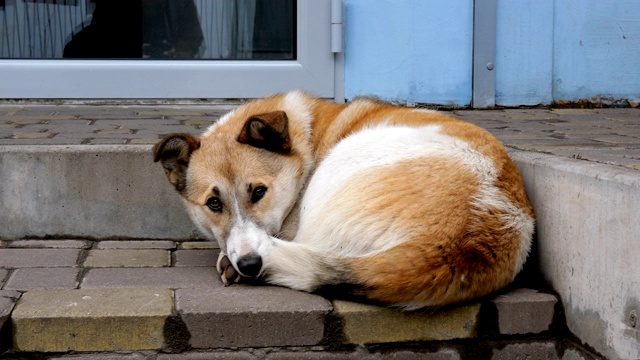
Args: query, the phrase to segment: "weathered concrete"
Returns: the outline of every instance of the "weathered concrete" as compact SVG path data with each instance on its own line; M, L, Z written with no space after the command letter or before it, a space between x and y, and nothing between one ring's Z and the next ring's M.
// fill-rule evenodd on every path
M77 290L31 291L23 295L13 312L12 317L15 351L40 352L93 351L136 350L161 349L164 343L164 325L172 310L173 304L173 291L165 289L112 289L110 290Z
M638 172L620 167L562 158L549 155L514 151L511 155L516 161L524 177L530 199L537 215L537 245L540 258L540 270L560 296L565 309L567 322L570 331L599 352L612 359L640 359L640 325L636 320L634 325L632 312L640 313L640 249L638 243L640 228L640 179Z
M476 336L480 309L480 304L473 304L434 311L403 312L399 310L347 301L335 300L333 304L335 313L342 319L343 333L346 342L356 344L386 343L433 340L445 340L467 338L472 338Z
M178 195L166 180L160 165L152 162L151 145L136 145L119 146L95 145L57 146L56 145L23 147L17 146L0 146L0 199L3 209L0 219L0 238L12 239L16 238L53 236L58 237L183 239L199 237L186 215Z

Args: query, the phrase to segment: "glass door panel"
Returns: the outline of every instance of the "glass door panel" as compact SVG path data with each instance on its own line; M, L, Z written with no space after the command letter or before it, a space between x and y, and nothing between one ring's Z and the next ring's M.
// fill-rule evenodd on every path
M303 88L325 97L333 97L333 55L330 49L330 0L0 0L0 98L241 98L260 97L294 88Z

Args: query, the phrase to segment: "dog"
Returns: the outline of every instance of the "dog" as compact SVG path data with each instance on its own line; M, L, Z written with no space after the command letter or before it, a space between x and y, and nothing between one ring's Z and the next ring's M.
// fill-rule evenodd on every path
M316 98L300 90L246 103L215 121L199 138L185 134L170 134L153 147L154 161L161 163L169 181L179 193L194 224L207 238L217 241L221 250L216 267L224 284L229 285L243 278L258 278L268 283L310 292L328 288L343 289L351 294L374 302L407 309L448 305L484 296L505 287L521 269L530 251L534 229L534 214L524 189L523 180L502 144L488 132L474 125L433 111L400 107L369 99L357 99L348 104L339 104Z

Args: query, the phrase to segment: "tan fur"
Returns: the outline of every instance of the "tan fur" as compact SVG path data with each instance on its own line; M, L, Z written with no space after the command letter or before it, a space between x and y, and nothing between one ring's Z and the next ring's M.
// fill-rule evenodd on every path
M181 193L192 218L203 232L219 241L224 252L228 237L243 242L231 232L251 227L246 244L235 248L243 254L259 253L264 259L263 278L268 282L309 291L338 282L355 284L359 294L374 300L409 308L456 303L488 294L508 284L519 270L529 249L533 227L533 211L525 193L522 178L501 144L490 134L474 125L437 113L397 107L363 99L347 105L340 105L316 99L301 92L251 102L239 108L214 125L199 139L170 136L154 147L156 161L162 160L168 178ZM394 150L398 161L357 171L340 188L328 190L325 205L312 203L306 206L325 206L318 217L300 205L320 165L328 161L338 161L331 152L344 140L378 126L426 129L433 125L434 141L443 141L443 149L425 151L424 155L403 157L402 150ZM262 133L247 134L251 118L273 124L273 134L287 136L274 149L261 148ZM207 210L207 203L214 196L226 205L221 213ZM254 203L250 202L252 190L260 186L269 189L262 199ZM307 214L307 222L298 226L299 214ZM226 281L223 269L219 260L218 270ZM449 154L447 146L455 147L457 152ZM226 268L237 264L226 259ZM263 229L264 235L257 233L256 226ZM290 244L278 239L295 239Z

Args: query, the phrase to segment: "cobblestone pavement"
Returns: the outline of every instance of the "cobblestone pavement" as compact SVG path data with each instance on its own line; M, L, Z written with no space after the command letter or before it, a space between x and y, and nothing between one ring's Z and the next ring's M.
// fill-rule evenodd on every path
M237 104L216 105L103 106L95 105L0 105L0 145L59 145L100 144L153 144L168 133L181 132L197 134L227 111L234 108ZM640 170L640 108L608 109L518 109L496 110L456 110L451 113L460 118L477 124L493 133L509 147L522 150L540 152L601 163L605 163Z
M229 349L242 355L247 348L306 346L297 350L325 350L317 346L332 341L334 346L376 343L394 343L475 338L489 333L509 341L509 335L527 334L528 338L549 340L549 334L557 336L554 325L556 296L532 289L512 287L496 295L452 307L407 314L391 309L341 300L330 301L320 296L279 287L238 285L223 287L214 266L218 251L214 242L150 240L93 241L85 240L0 240L0 328L10 320L13 333L0 333L0 358L4 358L2 352L13 343L13 351L29 353L24 358L44 358L35 354L75 351L89 352L81 359L94 359L99 352L118 350L126 352L145 350L178 352L184 350ZM331 311L339 315L341 320L330 316ZM200 359L217 357L204 354ZM156 359L154 352L146 359ZM258 359L246 355L242 359Z

